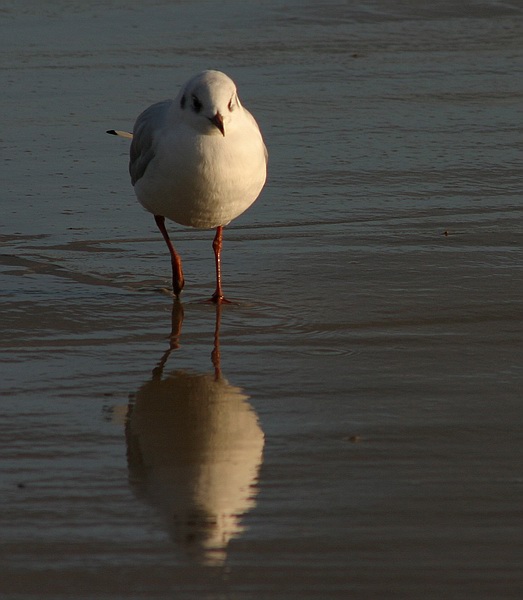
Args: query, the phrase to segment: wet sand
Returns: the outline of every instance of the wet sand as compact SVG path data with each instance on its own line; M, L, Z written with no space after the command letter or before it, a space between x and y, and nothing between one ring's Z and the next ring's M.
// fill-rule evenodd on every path
M299 2L223 3L218 11L208 3L109 1L101 5L57 1L10 3L0 13L1 66L6 83L3 98L1 223L0 594L5 599L62 598L143 599L520 598L523 591L521 568L521 442L523 210L521 204L523 3L365 2L356 4ZM108 128L128 129L144 106L174 94L190 74L207 67L224 69L237 81L243 101L257 116L270 151L270 180L259 202L225 231L223 260L225 292L238 303L218 311L204 301L213 291L212 233L169 226L184 261L187 281L182 310L162 290L169 285L169 259L153 220L136 202L127 175L127 142L104 135Z

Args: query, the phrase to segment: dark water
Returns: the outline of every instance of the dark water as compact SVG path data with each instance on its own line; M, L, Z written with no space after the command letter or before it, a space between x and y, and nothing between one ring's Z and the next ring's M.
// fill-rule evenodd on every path
M520 598L522 593L522 271L523 211L522 204L523 2L232 2L54 2L5 3L0 9L3 126L1 210L0 595L9 600L40 598L246 598ZM269 185L253 208L226 230L224 252L225 292L239 303L217 312L203 301L213 291L212 232L170 228L185 263L187 282L182 311L161 290L169 284L168 256L152 219L136 202L126 174L127 142L103 134L109 128L128 129L144 106L173 94L192 73L207 67L224 69L237 81L243 101L259 119L270 153Z

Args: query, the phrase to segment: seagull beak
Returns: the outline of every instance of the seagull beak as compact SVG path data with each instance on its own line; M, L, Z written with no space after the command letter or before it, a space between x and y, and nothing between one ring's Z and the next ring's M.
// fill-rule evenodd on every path
M213 125L215 125L222 134L224 137L225 135L224 122L223 117L218 111L215 116L209 119Z

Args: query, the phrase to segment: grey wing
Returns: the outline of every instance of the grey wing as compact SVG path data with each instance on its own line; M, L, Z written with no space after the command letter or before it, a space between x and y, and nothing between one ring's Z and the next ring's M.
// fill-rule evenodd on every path
M172 103L172 100L166 100L152 105L140 114L135 122L130 150L129 172L131 177L131 181L133 185L143 176L150 162L153 158L155 154L155 135L157 131L163 127L168 110Z

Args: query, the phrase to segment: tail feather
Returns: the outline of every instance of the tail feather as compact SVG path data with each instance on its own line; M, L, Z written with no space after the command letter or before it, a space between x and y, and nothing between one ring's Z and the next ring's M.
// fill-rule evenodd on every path
M107 132L106 133L129 139L133 139L133 134L125 131L110 129L112 130L107 130Z

